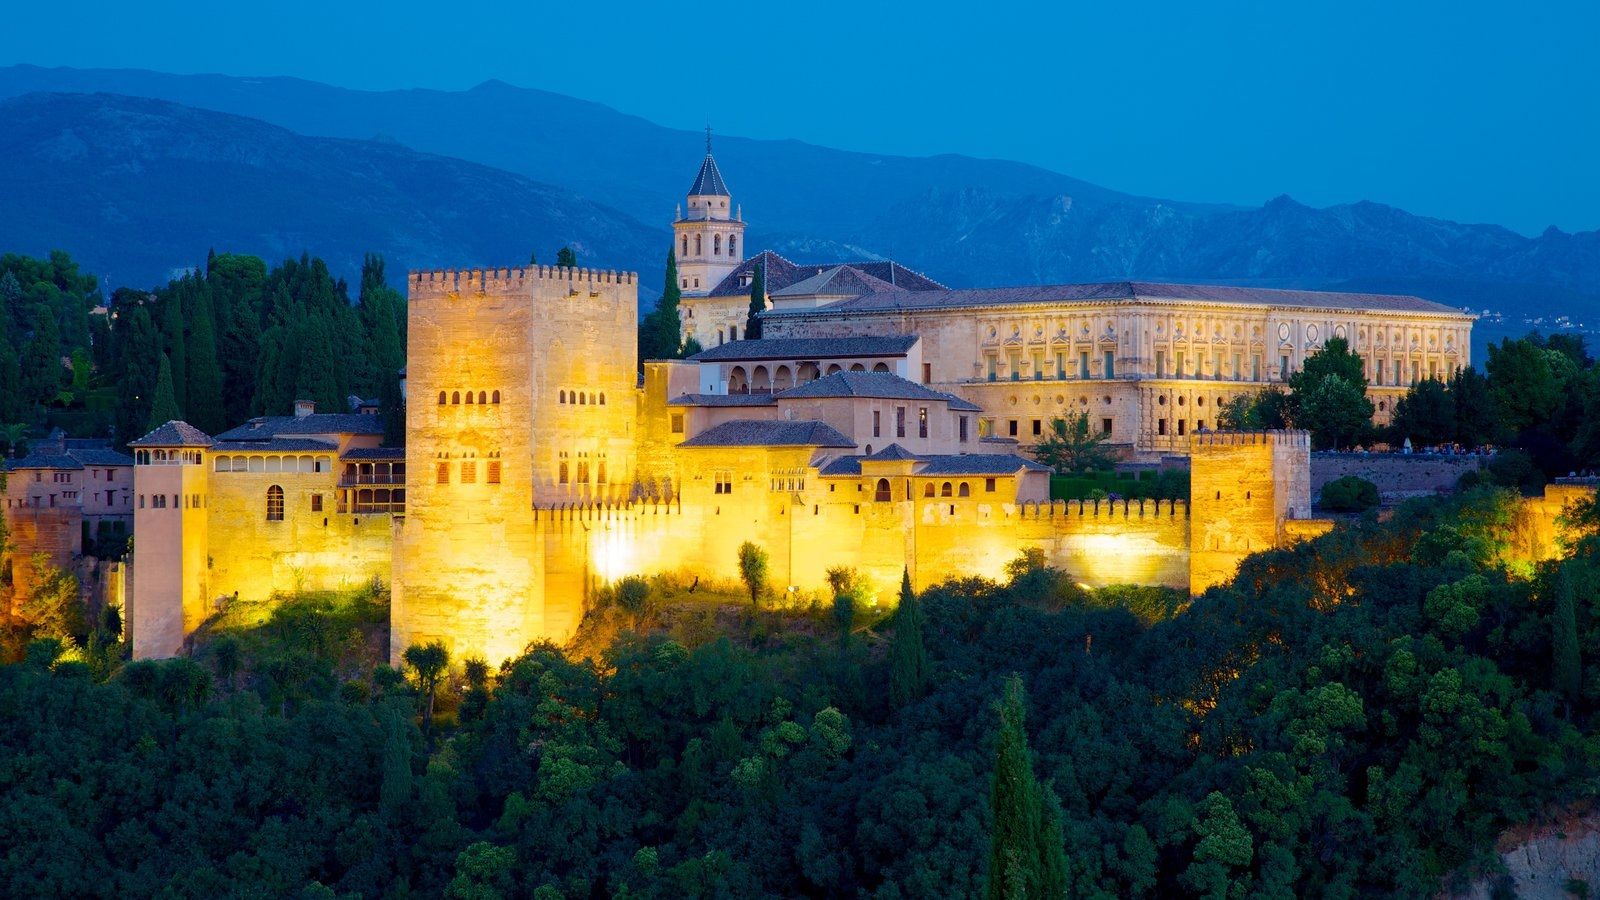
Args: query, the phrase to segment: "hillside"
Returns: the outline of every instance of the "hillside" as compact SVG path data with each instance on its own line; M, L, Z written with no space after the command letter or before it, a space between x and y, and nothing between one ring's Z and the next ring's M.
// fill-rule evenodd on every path
M272 261L313 251L336 271L353 277L365 251L382 252L399 272L408 266L525 263L534 249L551 262L556 248L571 243L584 261L615 268L655 255L665 232L646 227L626 215L558 188L474 163L416 152L397 144L307 137L254 119L186 107L163 101L102 94L36 94L0 101L0 211L0 245L11 251L39 253L67 247L90 269L115 284L154 285L173 267L199 264L212 247L256 254Z
M1027 164L950 155L916 158L841 151L794 141L764 141L718 136L717 158L750 222L750 246L769 246L803 261L891 254L955 287L1139 277L1422 293L1445 302L1524 315L1546 315L1554 308L1591 319L1600 318L1600 232L1568 234L1553 229L1533 239L1494 225L1469 225L1422 217L1365 201L1315 210L1284 196L1258 207L1194 204L1130 196ZM0 69L0 98L35 91L113 91L254 117L305 134L389 142L516 172L612 207L653 228L664 229L703 151L703 135L666 128L595 103L492 81L465 91L356 91L294 79L165 74L131 70L79 70L17 66ZM653 272L660 251L653 244L645 254L618 245L619 264Z

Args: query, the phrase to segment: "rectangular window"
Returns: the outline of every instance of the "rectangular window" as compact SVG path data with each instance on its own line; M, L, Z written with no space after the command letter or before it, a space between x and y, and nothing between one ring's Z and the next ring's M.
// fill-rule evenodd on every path
M1414 360L1411 365L1411 382L1414 384L1420 380L1420 362Z
M671 434L684 434L684 417L682 413L673 413L671 416Z
M732 475L730 471L718 471L714 473L714 494L721 495L730 495L732 492Z
M1115 372L1115 351L1105 351L1103 361L1103 377L1107 379L1112 379L1116 377Z
M1040 436L1042 433L1042 419L1034 419L1032 422L1032 435L1036 437Z
M1175 377L1179 378L1183 378L1186 374L1184 370L1185 360L1185 351L1177 351L1175 354L1175 365L1174 369Z
M1262 359L1260 355L1255 355L1252 359L1252 371L1251 380L1257 382L1261 382L1261 369Z
M987 357L987 380L992 382L997 380L997 358L992 354Z
M1378 358L1375 362L1375 374L1374 383L1380 385L1384 383L1384 360Z
M985 488L986 492L994 492L996 489L996 479L991 477L992 478L986 478L985 483Z
M1011 354L1008 359L1009 370L1010 374L1010 380L1015 381L1020 380L1020 357L1016 354Z
M881 410L872 410L872 433L874 437L881 437Z
M896 436L903 439L906 435L906 407L896 407Z
M1102 430L1104 434L1111 435L1113 428L1113 419L1109 418L1102 418Z
M1180 419L1176 420L1177 428L1177 435L1182 436L1186 434L1186 420Z
M1241 354L1235 353L1232 358L1232 368L1229 375L1235 380L1239 380L1242 374L1242 367L1241 363L1242 359Z
M1215 355L1214 363L1213 378L1219 380L1223 377L1223 354L1219 350Z
M928 407L919 407L919 438L927 438L929 435Z
M487 465L486 481L490 484L499 484L501 479L501 464L499 460L490 460Z
M143 509L145 508L145 495L141 494L138 497L138 508Z
M1079 378L1086 380L1090 378L1089 365L1089 353L1086 351L1081 351L1079 355Z
M461 483L466 484L475 483L476 479L476 462L470 460L461 462Z
M311 511L315 512L319 512L323 511L323 498L321 494L311 494Z
M922 379L924 384L931 383L931 363L924 362L922 365Z
M1019 432L1018 420L1008 420L1008 426L1009 436L1014 437L1018 436Z
M1034 354L1032 358L1033 368L1033 376L1034 380L1042 380L1044 372L1043 356L1039 354Z
M968 420L966 416L960 416L958 419L958 438L960 442L967 442L968 438Z
M1197 430L1202 432L1206 430L1205 419L1197 419Z
M449 466L447 462L439 462L437 465L437 484L449 484Z
M1055 355L1055 365L1056 373L1055 377L1059 379L1066 379L1066 374L1065 353L1058 351Z
M1290 374L1290 357L1285 354L1280 356L1280 378L1287 379Z
M1165 378L1165 352L1158 349L1155 353L1155 377L1160 378Z
M1157 420L1158 430L1158 435L1166 435L1168 430L1167 425L1167 419L1162 418Z

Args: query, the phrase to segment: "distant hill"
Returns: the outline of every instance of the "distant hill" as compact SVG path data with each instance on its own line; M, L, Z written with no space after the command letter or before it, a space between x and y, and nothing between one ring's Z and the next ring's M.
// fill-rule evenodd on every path
M519 265L536 249L548 264L560 246L571 243L583 262L611 268L656 256L667 232L559 188L474 163L416 152L397 144L307 137L261 121L149 99L102 94L30 94L0 103L0 249L36 253L59 247L116 284L149 285L163 281L171 268L202 263L209 247L258 254L272 261L309 251L328 260L335 270L353 276L365 251L385 253L394 269L439 265Z
M1314 209L1283 196L1259 207L1185 203L1130 196L1027 164L950 155L916 158L841 151L793 141L764 141L718 136L715 153L750 224L748 246L774 248L801 261L892 255L946 283L967 286L1137 278L1418 292L1443 302L1533 316L1558 310L1600 321L1600 232L1568 234L1553 230L1532 239L1494 225L1463 225L1366 202ZM296 79L174 75L132 70L77 70L17 66L0 69L0 97L41 90L115 91L255 117L306 134L381 140L517 172L619 210L664 235L641 256L627 246L594 249L602 258L649 273L659 268L666 226L704 151L702 134L669 129L591 102L491 81L466 91L354 91Z

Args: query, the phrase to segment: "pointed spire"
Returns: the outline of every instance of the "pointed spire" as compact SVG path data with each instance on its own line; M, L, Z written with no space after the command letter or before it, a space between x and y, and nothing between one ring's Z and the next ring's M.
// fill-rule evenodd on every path
M712 153L712 129L708 122L705 129L706 133L706 152L709 157Z

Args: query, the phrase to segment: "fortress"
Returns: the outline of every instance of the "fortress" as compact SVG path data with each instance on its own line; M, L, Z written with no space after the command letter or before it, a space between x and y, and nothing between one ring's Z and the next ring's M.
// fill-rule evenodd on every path
M377 417L297 406L294 415L260 418L213 437L173 421L132 443L134 550L126 617L137 658L177 655L196 626L232 598L266 599L278 591L349 588L377 579L391 586L391 655L427 639L497 662L539 639L569 639L598 588L627 575L677 572L736 582L738 545L750 540L768 553L773 592L823 592L829 567L852 566L888 601L905 569L918 589L956 575L1000 576L1004 563L1031 548L1089 586L1139 582L1196 591L1228 579L1244 556L1327 530L1310 512L1309 439L1303 432L1219 433L1208 427L1225 398L1283 377L1330 336L1345 336L1372 366L1375 400L1386 410L1410 382L1467 365L1471 317L1418 298L1138 283L952 291L891 261L802 267L769 252L743 257L744 224L709 151L673 229L683 287L683 331L709 348L685 361L637 360L637 276L562 266L410 272L406 446L384 448ZM1021 452L1051 418L1080 411L1134 457L1189 456L1191 501L1050 502L1048 471ZM739 340L756 266L769 287L763 339Z

